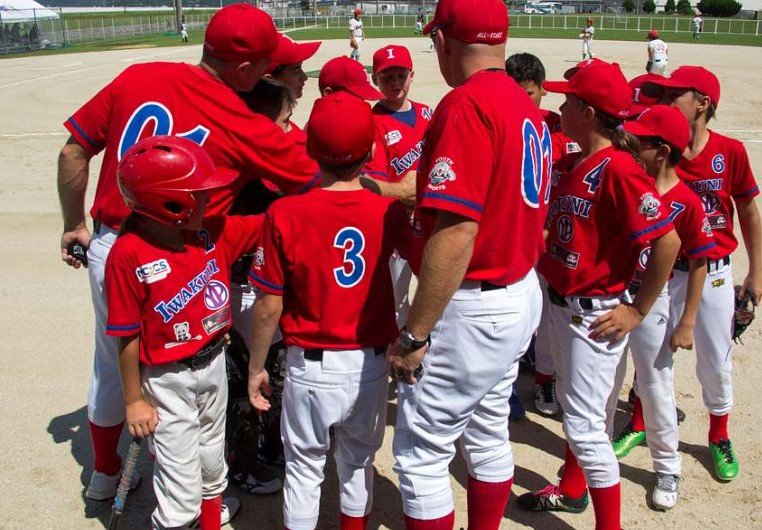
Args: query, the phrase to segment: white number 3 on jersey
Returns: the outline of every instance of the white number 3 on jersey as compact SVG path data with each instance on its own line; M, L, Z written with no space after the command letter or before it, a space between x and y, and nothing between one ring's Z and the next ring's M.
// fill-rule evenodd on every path
M344 253L342 266L334 268L333 272L335 280L340 287L347 288L353 287L359 283L363 277L365 272L365 261L362 255L365 244L364 235L360 230L354 227L344 227L337 232L332 245L336 248L343 249Z

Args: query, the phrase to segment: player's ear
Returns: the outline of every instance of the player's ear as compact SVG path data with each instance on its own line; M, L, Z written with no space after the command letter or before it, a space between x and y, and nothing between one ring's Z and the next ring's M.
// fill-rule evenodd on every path
M547 96L548 93L546 89L541 84L540 87L540 96L543 97Z
M375 73L372 73L371 76L372 81L374 84L374 85L378 86L378 84L377 77Z
M410 81L412 82L414 80L415 72L412 70L411 69L409 76Z

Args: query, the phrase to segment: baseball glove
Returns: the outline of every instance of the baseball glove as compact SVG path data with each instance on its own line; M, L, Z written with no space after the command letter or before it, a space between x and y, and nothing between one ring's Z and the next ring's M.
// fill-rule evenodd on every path
M744 296L740 297L741 286L736 284L735 289L736 296L735 299L735 307L733 325L733 332L732 337L735 342L741 342L740 338L753 321L755 317L755 307L753 303L751 293L747 291Z
M653 62L649 60L646 65L646 72L649 73L650 73L653 66Z

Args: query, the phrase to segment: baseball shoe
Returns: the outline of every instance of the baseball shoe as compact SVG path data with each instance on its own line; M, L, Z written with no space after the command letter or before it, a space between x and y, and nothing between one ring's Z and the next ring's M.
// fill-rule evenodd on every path
M589 501L587 492L582 496L576 499L562 495L559 491L557 485L551 484L540 490L526 493L518 497L517 501L519 506L523 509L536 512L545 511L561 511L573 513L583 513L587 507Z
M679 488L681 479L679 475L666 474L662 473L657 473L657 482L652 494L652 502L653 506L656 510L665 511L671 509L677 504L679 497Z
M236 498L232 496L225 496L222 501L221 514L221 526L225 526L237 515L241 508L241 502ZM196 530L200 529L200 520L198 518L187 526L190 530Z
M110 500L115 497L121 477L121 472L114 475L109 475L94 470L89 485L85 493L86 498L91 500L100 501ZM131 491L137 488L141 482L141 477L139 472L135 472L131 478L129 491Z
M556 395L556 385L555 380L547 383L535 385L535 398L534 403L537 411L542 414L551 416L559 413L559 406Z
M242 473L231 476L231 481L236 485L248 493L254 495L263 495L275 493L281 489L283 485L281 479L272 471L264 467L258 466L254 473L250 473L244 477Z
M636 446L644 444L646 440L646 431L633 431L631 422L630 424L629 422L622 432L612 442L612 448L617 459L621 459L627 456Z
M717 478L724 481L731 481L737 477L739 470L739 465L731 442L727 439L721 439L718 444L709 443L710 452L714 461L714 470Z
M677 407L676 406L676 411L677 421L678 425L684 422L686 418L686 414L681 408Z
M520 420L526 417L526 410L517 393L515 387L514 387L511 395L509 399L509 404L510 410L509 415L509 419L514 420Z

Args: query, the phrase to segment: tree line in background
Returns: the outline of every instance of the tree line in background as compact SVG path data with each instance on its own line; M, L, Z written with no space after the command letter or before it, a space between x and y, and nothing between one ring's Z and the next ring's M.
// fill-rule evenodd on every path
M728 17L737 15L743 6L735 0L701 0L696 7L705 15L719 17ZM678 0L677 3L673 0L667 0L663 10L667 14L673 14L692 15L694 11L689 0ZM644 0L642 7L642 11L646 13L653 13L657 10L654 0ZM626 12L630 13L635 10L635 0L624 0L622 6Z

